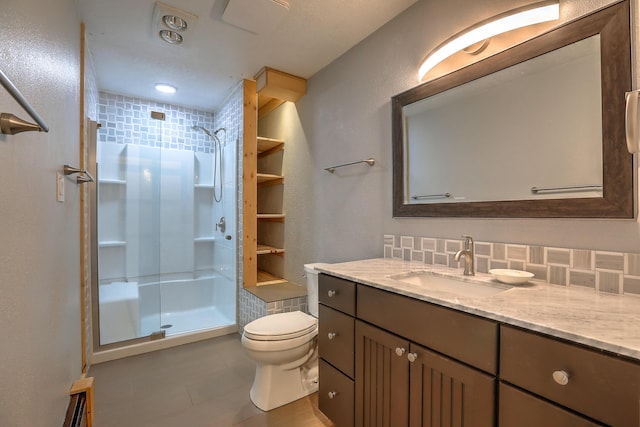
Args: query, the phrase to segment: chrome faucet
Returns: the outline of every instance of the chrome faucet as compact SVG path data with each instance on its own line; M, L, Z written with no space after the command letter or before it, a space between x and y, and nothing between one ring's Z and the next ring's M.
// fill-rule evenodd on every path
M462 275L471 276L475 275L474 257L474 246L473 237L466 235L462 235L463 238L465 238L464 245L464 249L459 251L455 254L454 259L457 262L459 262L461 257L463 257L465 261L465 267Z

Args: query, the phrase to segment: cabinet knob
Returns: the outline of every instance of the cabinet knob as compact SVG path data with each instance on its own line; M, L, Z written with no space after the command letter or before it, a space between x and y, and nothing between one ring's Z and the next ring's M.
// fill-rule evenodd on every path
M552 376L555 382L560 385L564 386L568 384L569 382L569 375L566 371L562 370L558 370L553 372Z
M398 356L402 356L407 351L404 348L396 347L395 350L396 355Z
M416 353L409 353L407 356L408 360L411 362L415 362L417 360L418 356L418 354Z
M329 290L327 293L328 297L330 298L336 295L336 291L334 290Z
M337 394L335 391L331 391L327 393L329 394L328 395L329 399L333 399Z
M336 333L330 332L327 335L327 336L329 340L333 340L336 336Z

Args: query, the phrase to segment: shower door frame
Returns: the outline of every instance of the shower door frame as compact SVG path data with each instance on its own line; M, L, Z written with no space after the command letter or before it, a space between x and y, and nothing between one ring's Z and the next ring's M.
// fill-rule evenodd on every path
M89 192L90 214L90 236L91 240L90 247L91 272L92 340L92 349L93 353L122 348L127 346L149 342L166 338L165 331L161 329L158 331L145 336L115 342L107 344L100 344L100 321L98 256L99 252L98 237L98 189L100 177L98 172L97 153L97 145L98 143L97 132L100 126L96 124L95 132L92 131L89 139L88 150L88 163L87 168L95 179L95 185L91 186Z

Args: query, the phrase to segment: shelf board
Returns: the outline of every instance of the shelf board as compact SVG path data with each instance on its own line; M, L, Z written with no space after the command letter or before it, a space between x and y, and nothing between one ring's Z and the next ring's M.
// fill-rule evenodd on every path
M99 248L116 247L122 247L126 246L126 242L124 241L99 241L98 244Z
M282 150L284 149L284 141L282 140L269 138L257 137L257 144L258 158L261 158Z
M123 185L126 184L126 180L112 179L99 179L98 183L101 184L119 185Z
M257 273L257 286L262 286L288 282L286 280L273 275L267 272L259 270Z
M257 244L257 253L258 255L271 254L282 254L286 251L282 248L278 248L266 245Z
M261 213L257 214L257 220L276 221L283 222L285 218L285 214L272 214Z
M276 185L284 183L284 176L280 175L258 173L256 174L257 178L257 182L259 186L261 184L272 185Z

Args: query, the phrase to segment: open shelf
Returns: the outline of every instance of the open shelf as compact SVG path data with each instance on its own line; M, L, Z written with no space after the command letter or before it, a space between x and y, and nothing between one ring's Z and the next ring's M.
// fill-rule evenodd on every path
M284 183L284 176L280 175L256 173L258 186L277 185Z
M261 213L257 214L257 220L276 221L283 222L285 218L285 214L262 213Z
M257 249L257 254L259 255L272 254L282 254L286 251L282 248L278 248L266 245L264 245L258 244Z
M257 281L256 286L263 286L270 285L287 282L286 280L275 276L269 273L264 271L258 270L257 275Z
M284 142L283 140L268 138L261 137L257 137L257 145L258 159L275 153L284 149Z

